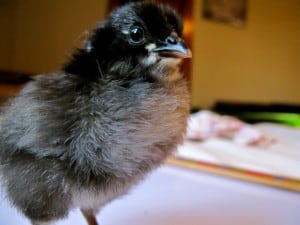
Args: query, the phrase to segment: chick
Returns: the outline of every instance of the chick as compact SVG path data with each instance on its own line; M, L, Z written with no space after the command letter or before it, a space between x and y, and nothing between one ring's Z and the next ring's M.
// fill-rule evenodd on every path
M106 204L124 194L133 186L143 179L147 173L161 164L183 139L189 110L189 102L187 86L180 73L180 64L183 58L191 58L191 53L182 40L182 22L174 10L167 6L146 2L142 3L130 3L116 10L104 21L98 24L90 34L82 48L75 51L67 63L57 72L37 76L25 86L18 96L11 101L2 118L0 134L0 151L2 182L9 200L35 225L49 224L66 217L71 209L79 207L90 225L97 224L95 214Z

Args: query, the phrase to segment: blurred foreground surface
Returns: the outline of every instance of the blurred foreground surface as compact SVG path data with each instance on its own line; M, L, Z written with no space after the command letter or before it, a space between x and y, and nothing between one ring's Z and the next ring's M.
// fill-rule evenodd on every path
M225 178L190 170L181 169L165 165L156 171L149 175L147 179L131 191L131 193L116 201L104 208L98 215L98 220L101 225L181 225L185 224L194 225L222 225L226 224L235 225L298 225L300 220L300 194L264 186ZM0 196L1 201L0 206L0 225L29 225L29 222L13 208L9 205L2 192ZM57 225L84 225L85 221L78 210L74 210L68 218L57 223Z

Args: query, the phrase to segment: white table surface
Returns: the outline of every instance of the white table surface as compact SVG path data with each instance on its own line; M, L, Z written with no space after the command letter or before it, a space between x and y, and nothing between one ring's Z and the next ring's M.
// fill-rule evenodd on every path
M300 225L300 194L246 182L234 180L194 171L167 166L163 166L148 176L146 180L132 190L130 194L119 199L104 208L97 218L101 225ZM4 197L3 193L0 194L0 225L29 225L29 223L16 209L12 208ZM57 225L84 225L86 224L79 211L75 210L70 213L68 218L57 223Z

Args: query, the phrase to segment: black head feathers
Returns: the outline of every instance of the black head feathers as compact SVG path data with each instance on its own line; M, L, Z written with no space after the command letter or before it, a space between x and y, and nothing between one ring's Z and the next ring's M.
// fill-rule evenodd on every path
M97 27L92 31L83 49L78 50L73 56L73 59L65 66L64 70L68 73L89 76L99 76L99 74L110 74L116 71L125 70L139 66L145 68L153 65L163 58L168 58L179 59L191 56L189 49L185 45L181 38L182 34L182 22L180 18L171 7L150 2L140 2L138 3L131 3L119 8L112 12L108 18L104 21L99 23Z

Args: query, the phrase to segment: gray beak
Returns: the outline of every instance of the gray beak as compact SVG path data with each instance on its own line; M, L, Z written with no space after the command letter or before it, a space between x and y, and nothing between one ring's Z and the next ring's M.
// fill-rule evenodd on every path
M192 54L190 50L185 44L182 39L178 38L177 35L171 34L171 35L167 37L164 41L160 43L158 47L157 47L152 50L153 52L157 52L161 57L176 58L191 58L192 56Z

